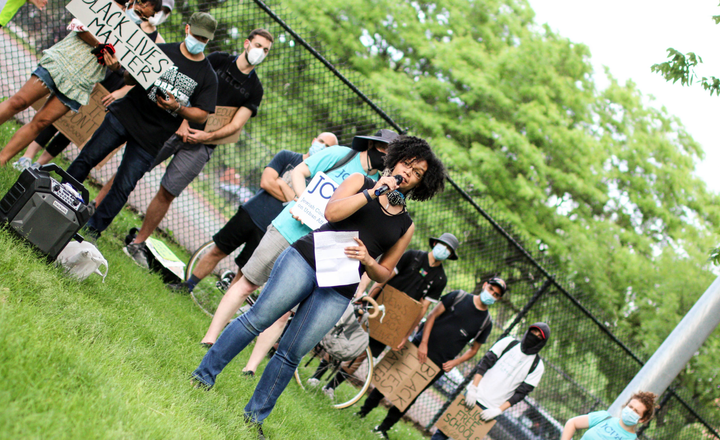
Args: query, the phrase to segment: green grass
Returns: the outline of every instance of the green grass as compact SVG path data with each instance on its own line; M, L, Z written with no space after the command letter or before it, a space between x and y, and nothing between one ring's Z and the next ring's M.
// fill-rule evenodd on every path
M139 219L126 209L97 244L109 264L109 274L104 284L96 274L81 283L66 277L60 269L46 263L41 257L8 231L0 230L0 406L0 438L80 438L205 439L226 438L255 439L255 434L243 425L242 410L254 389L255 381L241 377L240 372L251 350L246 350L220 374L216 387L207 392L191 388L188 377L206 352L198 343L210 322L187 296L174 294L164 288L160 278L136 266L121 250L121 241L129 226L139 224ZM363 421L352 416L359 406L342 411L333 409L323 394L307 393L291 382L264 427L269 439L377 439L370 431L385 415L385 409L377 409ZM419 439L424 437L409 424L401 423L390 435L395 439ZM0 168L0 195L4 195L19 174L11 167ZM6 123L0 132L0 143L5 144L9 131Z

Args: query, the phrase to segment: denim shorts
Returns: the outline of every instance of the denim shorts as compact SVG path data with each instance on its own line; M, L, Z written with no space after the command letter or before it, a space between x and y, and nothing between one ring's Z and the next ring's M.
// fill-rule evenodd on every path
M32 74L38 78L50 91L51 95L55 95L62 103L76 113L80 110L81 104L76 101L69 98L60 92L57 88L49 72L45 68L39 65Z

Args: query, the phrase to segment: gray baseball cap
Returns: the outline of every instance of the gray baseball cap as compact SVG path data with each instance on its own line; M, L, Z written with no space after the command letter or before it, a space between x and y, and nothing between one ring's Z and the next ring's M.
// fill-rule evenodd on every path
M203 37L212 40L214 37L214 33L217 27L217 21L210 13L197 12L191 16L189 23L190 27L190 31L193 35Z
M396 132L388 129L382 129L377 131L374 136L355 136L353 139L351 149L358 151L364 151L368 150L368 140L372 140L376 142L381 142L389 144L391 142L399 136Z

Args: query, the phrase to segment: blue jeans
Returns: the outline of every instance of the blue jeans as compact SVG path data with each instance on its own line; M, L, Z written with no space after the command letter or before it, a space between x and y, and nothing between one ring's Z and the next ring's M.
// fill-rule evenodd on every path
M117 170L114 182L110 190L92 217L88 221L87 225L99 232L104 231L111 223L116 215L120 212L137 183L152 166L155 156L143 149L127 132L125 128L121 123L112 113L108 113L98 128L77 157L68 168L67 172L81 182L85 180L92 169L123 143L127 142L121 164Z
M290 381L299 362L335 325L351 301L331 288L322 288L317 285L315 272L296 250L290 247L281 254L276 261L266 285L257 301L249 311L233 321L224 331L214 345L210 348L199 366L192 374L194 378L209 386L213 386L217 376L231 360L262 332L288 311L299 304L298 310L280 341L278 349L267 365L245 410L246 416L254 422L261 423L269 416L278 398Z

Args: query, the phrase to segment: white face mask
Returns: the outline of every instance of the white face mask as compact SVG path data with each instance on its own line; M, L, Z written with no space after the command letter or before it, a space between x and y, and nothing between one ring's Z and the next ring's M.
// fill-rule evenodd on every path
M165 15L164 11L160 11L153 16L148 19L148 22L152 25L156 27L163 23L167 20L168 16L166 15Z
M255 66L259 64L263 61L266 56L266 54L263 48L259 48L255 47L257 48L253 48L246 52L246 59L251 65Z

